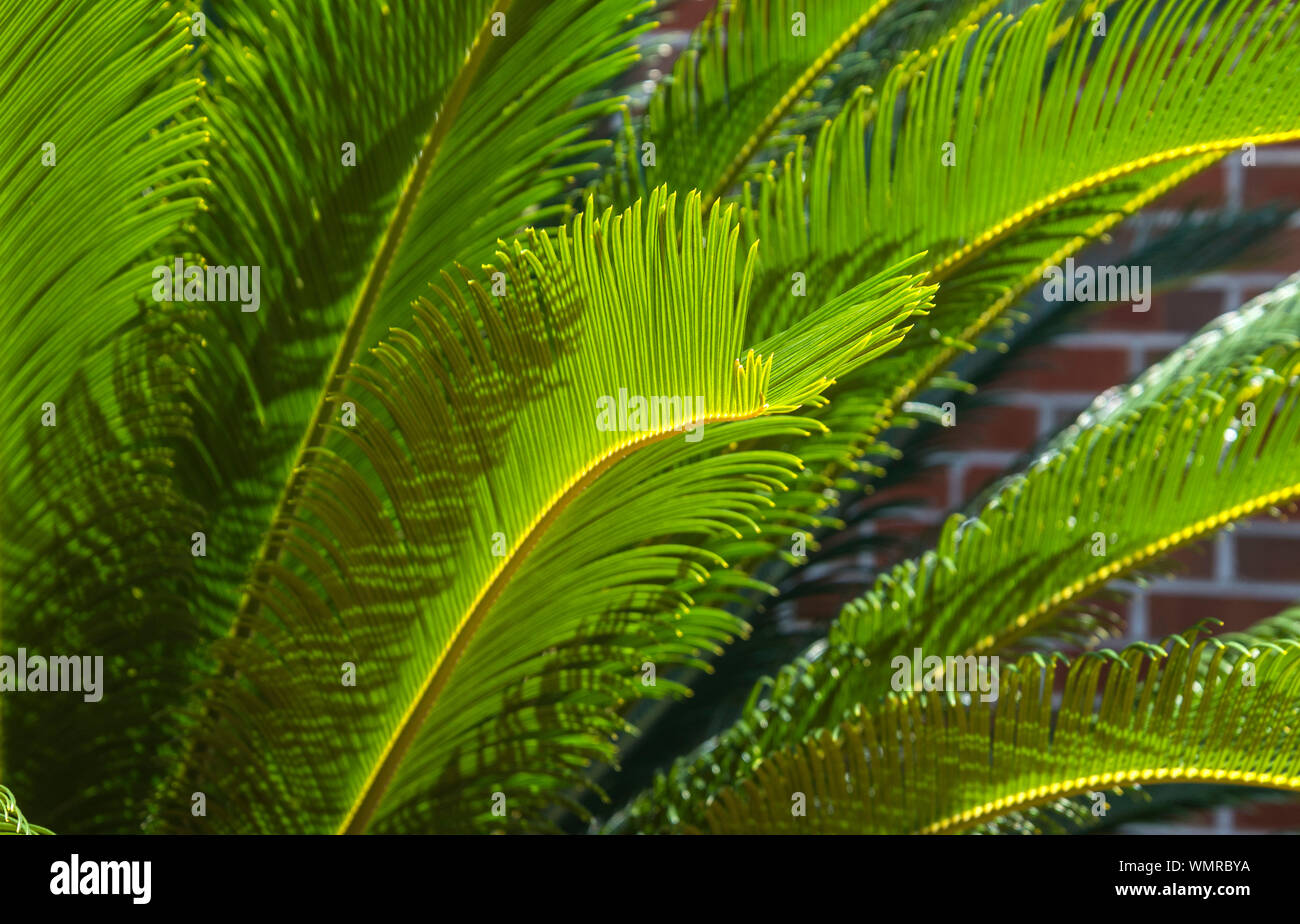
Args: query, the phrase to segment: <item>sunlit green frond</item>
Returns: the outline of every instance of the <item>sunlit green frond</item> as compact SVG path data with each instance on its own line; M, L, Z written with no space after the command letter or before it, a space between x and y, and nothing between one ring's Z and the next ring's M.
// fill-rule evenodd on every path
M1118 420L1187 390L1202 376L1212 376L1232 367L1250 363L1273 347L1294 347L1300 340L1300 273L1236 309L1218 316L1173 354L1151 366L1131 384L1113 387L1099 395L1074 423L1062 430L1052 441L1051 446L1060 449L1088 428Z
M647 704L648 720L638 720L641 734L621 744L618 772L605 774L613 803L619 807L652 781L654 772L727 728L739 715L747 694L760 679L773 674L824 634L814 628L793 628L779 617L784 604L809 598L851 599L869 589L872 574L859 566L864 550L878 555L900 546L903 540L881 524L868 536L860 532L871 520L891 516L903 502L873 501L855 484L840 491L836 516L845 522L808 537L803 556L791 555L791 533L775 534L774 543L784 562L767 562L755 572L779 588L778 596L733 602L755 630L711 662L711 671L686 678L693 694L689 699ZM1300 302L1289 296L1290 282L1217 319L1187 349L1182 349L1141 376L1133 392L1150 400L1159 397L1156 380L1185 377L1189 370L1211 371L1246 360L1273 345L1295 342L1300 334ZM1152 267L1153 277L1175 288L1196 274L1222 267L1285 223L1287 212L1267 207L1240 213L1187 214L1176 224L1114 262ZM1042 306L1009 345L1010 352L986 351L967 377L972 384L991 382L1027 345L1046 342L1070 327L1072 321L1101 308L1097 303L1073 301ZM1182 805L1205 805L1208 798L1249 799L1249 793L1207 786L1153 794L1141 792L1116 804L1131 811L1123 816L1145 819ZM886 462L882 486L903 490L923 467L941 432L938 419L933 427L898 441L902 457ZM1090 637L1114 621L1111 613L1099 606L1086 614L1099 617L1093 625L1073 615L1070 628L1077 635ZM1127 398L1117 387L1098 400L1092 413L1111 413ZM1219 344L1211 331L1226 329L1234 344ZM953 393L958 418L972 403ZM1167 366L1179 356L1188 364L1181 372ZM1113 828L1120 816L1111 811L1103 823ZM1097 825L1086 811L1077 821Z
M52 834L49 830L37 825L32 825L24 816L13 793L6 787L0 785L0 835L17 835Z
M1260 141L1290 135L1300 124L1295 98L1264 70L1293 67L1300 34L1293 15L1274 30L1224 25L1218 31L1256 50L1229 65L1215 63L1237 54L1237 44L1202 41L1175 47L1168 37L1197 31L1211 15L1265 14L1250 3L1214 12L1211 5L1193 0L1165 9L1153 24L1150 3L1124 8L1106 37L1092 36L1088 4L1073 18L1061 15L1075 6L1054 2L955 36L919 77L914 63L894 69L880 105L863 95L823 130L811 158L799 144L781 171L747 192L746 238L763 241L753 316L756 334L789 323L810 297L814 305L901 248L926 249L930 279L944 282L929 323L918 326L890 356L840 383L834 403L816 415L828 429L798 450L806 466L795 485L766 516L772 535L788 537L791 529L835 525L827 515L846 472L879 472L870 457L898 455L880 436L891 426L913 426L925 407L910 402L995 324L1004 323L1017 300L1043 273L1178 183L1208 166L1246 134ZM1175 118L1191 97L1158 94L1158 79L1120 93L1120 80L1140 58L1146 74L1161 73L1224 103ZM904 115L898 129L876 117L877 110ZM945 144L961 137L952 166L945 165ZM1147 111L1164 114L1161 128L1147 123ZM1005 169L1012 160L1032 162L1024 169ZM962 65L967 54L986 67ZM1087 71L1082 63L1095 51L1096 60Z
M802 107L801 118L808 119L813 87L864 34L879 33L869 47L883 58L895 55L890 45L906 39L929 39L946 28L952 35L996 6L998 0L963 0L932 11L924 29L907 20L918 4L904 0L826 0L813 6L793 0L736 0L720 4L699 28L691 46L676 60L672 75L658 86L638 131L625 133L611 180L614 201L631 202L659 183L680 190L699 189L707 204L731 192L752 160L766 149L786 119Z
M1300 133L1300 105L1288 90L1299 37L1294 9L1244 0L1225 5L1196 0L1152 5L1149 1L1121 6L1106 36L1094 36L1087 18L1069 20L1059 41L1061 1L1034 6L1018 19L995 17L988 25L956 34L925 72L913 78L905 65L895 68L880 95L880 112L899 113L901 120L874 118L873 96L860 95L821 135L812 155L796 147L780 172L750 190L746 235L764 241L764 272L788 282L790 272L803 272L814 299L837 291L862 260L928 248L930 270L939 279L953 279L977 257L1037 223L1055 222L1049 238L1039 233L1039 260L1082 231L1113 212L1125 188L1116 183L1162 165L1186 164L1199 155L1236 150L1244 143L1288 140ZM779 319L799 310L787 286L768 296ZM1033 266L1020 261L1002 272L1012 278ZM1112 199L1094 203L1091 197L1108 191ZM1162 93L1171 84L1186 92Z
M188 775L177 781L160 807L172 827L208 830L345 831L544 829L559 793L581 782L584 765L611 756L610 735L626 727L616 708L625 701L679 692L673 683L646 684L646 665L689 664L745 628L721 608L694 606L691 590L728 562L689 543L725 533L739 540L800 465L794 455L757 448L728 453L736 444L806 433L817 425L793 412L818 403L830 381L896 344L933 292L893 267L812 313L788 330L745 349L744 336L752 260L737 254L739 230L731 208L703 219L698 195L680 205L663 190L619 216L588 211L570 227L501 250L496 262L508 283L499 297L473 277L435 285L438 305L421 299L411 330L397 330L347 377L344 412L333 441L311 451L295 517L280 534L287 554L254 582L250 635L221 645L223 668L195 737ZM208 818L191 817L188 794L207 793ZM362 461L349 463L342 435Z
M1243 367L1171 382L1161 399L1136 416L1083 430L1066 449L1045 455L1019 477L1009 479L972 519L954 516L943 530L934 552L881 576L870 594L845 608L831 643L859 647L876 654L916 646L954 652L989 653L1028 639L1114 578L1140 569L1234 521L1290 507L1300 494L1300 403L1296 380L1300 359L1294 340L1290 346L1273 348Z
M1138 414L1090 427L1019 475L1006 480L973 517L953 516L944 527L934 550L878 576L871 592L845 608L815 662L792 665L751 696L751 710L691 772L692 784L706 786L707 775L743 775L753 758L840 722L857 704L871 704L889 692L886 676L863 668L918 649L945 655L988 655L1023 643L1070 615L1078 629L1078 605L1114 579L1140 569L1234 521L1292 505L1300 494L1300 409L1296 381L1300 359L1295 336L1238 366L1181 378L1166 376L1164 391ZM670 818L688 802L698 807L700 793L675 796L681 787L661 780L656 796L676 806L644 798L637 808ZM1239 358L1239 342L1262 342L1248 333L1201 341ZM1255 323L1270 316L1252 306ZM687 772L681 767L667 779L678 780Z
M157 252L199 210L201 125L195 106L199 80L189 45L189 14L142 1L94 5L41 2L0 2L0 331L0 652L16 666L18 657L102 658L98 698L83 675L84 692L8 689L0 695L0 775L44 822L86 831L136 830L166 730L157 711L178 701L186 680L184 663L198 636L181 602L188 582L193 511L172 486L173 444L190 431L184 393L190 373L193 313L156 304L151 295Z
M930 280L944 282L930 323L918 328L890 358L842 385L843 395L822 418L833 435L810 449L813 471L826 478L868 452L889 451L875 439L888 425L908 422L902 409L1007 313L1047 267L1057 264L1165 191L1243 144L1287 140L1300 134L1300 100L1287 88L1295 82L1300 38L1296 9L1261 3L1188 1L1164 4L1138 3L1121 7L1105 36L1094 36L1086 16L1061 21L1059 1L1032 8L1016 21L1001 19L955 38L919 78L901 64L884 87L880 112L901 112L901 123L873 117L875 102L862 95L824 130L812 155L797 146L780 171L747 192L746 237L764 242L754 321L778 328L802 310L801 291L817 302L891 254L926 249Z
M646 6L644 0L580 0L558 4L534 0L329 0L289 0L270 9L259 0L223 2L200 45L211 80L203 102L213 137L211 205L196 233L211 264L260 266L260 305L255 312L223 305L210 326L198 385L206 413L197 419L200 445L185 467L188 491L209 509L211 552L199 562L202 609L214 635L226 635L252 604L238 592L251 570L280 556L278 523L291 516L304 464L337 414L336 393L347 368L393 324L402 323L429 280L458 262L476 267L491 256L497 240L561 215L553 201L594 144L586 139L588 122L614 110L619 100L607 98L579 108L573 101L626 68L635 57L629 16Z
M791 117L781 126L781 133L740 179L753 179L761 173L762 159L779 161L797 138L814 143L823 126L864 87L880 88L892 70L901 62L907 61L907 73L901 76L907 81L922 73L955 37L996 11L1011 14L1031 4L1026 0L966 0L956 3L939 0L898 0L889 5L878 21L847 51L836 60L824 78L817 81L809 98L798 105ZM1079 9L1097 6L1097 0L1068 0L1065 13L1074 16ZM1065 25L1058 29L1058 36L1064 35Z
M1225 779L1203 785L1182 784L1175 791L1130 787L1106 797L1106 811L1095 814L1083 807L1077 799L1061 798L1046 804L1016 810L996 820L994 830L1013 833L1028 832L1090 831L1154 817L1158 819L1175 812L1260 799L1261 793L1242 790ZM1256 656L1266 649L1279 654L1300 642L1300 608L1293 607L1275 616L1262 620L1246 629L1217 636L1213 642L1231 649L1241 655ZM1236 667L1231 659L1202 659L1194 670L1195 684L1203 685L1208 674L1232 675ZM1215 629L1223 624L1217 620L1204 620L1190 631Z
M1249 648L1273 644L1284 644L1289 640L1300 640L1300 605L1286 610L1278 615L1262 621L1244 631L1227 633L1221 637L1225 642L1237 643Z
M1300 642L1292 640L1251 657L1214 639L1198 641L1192 633L1171 639L1160 648L1146 643L1082 656L1066 673L1060 707L1052 705L1061 664L1058 658L1026 657L1002 668L994 702L977 692L968 697L938 691L895 697L877 710L862 711L831 733L825 730L796 749L767 756L752 779L720 794L705 811L705 826L715 833L962 833L1011 813L1081 795L1104 799L1107 792L1136 785L1212 782L1300 791L1300 756L1295 725L1300 716ZM802 795L805 814L792 813L793 794ZM1207 663L1222 669L1198 672Z

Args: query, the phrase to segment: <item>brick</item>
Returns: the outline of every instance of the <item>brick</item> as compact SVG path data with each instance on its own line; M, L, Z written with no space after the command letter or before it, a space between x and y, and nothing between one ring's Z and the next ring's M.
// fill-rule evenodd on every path
M1271 290L1267 288L1260 288L1251 286L1242 289L1241 304L1244 304L1256 297Z
M985 405L958 412L955 426L942 433L936 443L947 449L960 448L1022 450L1031 446L1036 441L1038 430L1038 408L1009 405Z
M1142 361L1144 368L1148 368L1168 356L1173 351L1168 349L1148 349L1143 351L1142 356Z
M948 470L946 466L938 465L923 469L904 482L876 492L869 496L868 501L872 507L881 503L901 501L918 501L920 506L945 511L949 505Z
M1004 473L1006 469L998 466L972 465L963 473L962 488L963 499L968 500L972 498Z
M1153 207L1160 209L1207 208L1216 208L1225 202L1224 170L1223 165L1219 162L1207 168L1174 189L1153 203Z
M1170 593L1153 592L1149 598L1149 624L1151 637L1157 641L1171 634L1179 633L1206 617L1220 620L1225 624L1215 633L1241 631L1286 609L1290 601L1284 599L1272 600L1252 599L1232 596L1232 586L1224 586L1224 597L1200 597Z
M797 618L802 622L816 625L827 626L838 616L844 604L853 598L852 594L847 592L840 594L825 594L802 598L796 601ZM864 591L869 588L863 587Z
M1235 538L1237 574L1248 580L1286 582L1300 582L1300 538L1242 535Z
M662 24L675 30L692 30L702 23L704 19L714 8L715 3L697 0L689 3L682 2L671 4L663 4L661 9L656 11L655 19Z
M1165 330L1196 332L1224 311L1224 297L1222 292L1209 290L1179 290L1162 294L1153 299L1153 311L1157 300L1166 304L1165 323Z
M1242 830L1261 831L1293 831L1300 830L1300 798L1282 799L1271 798L1250 804L1236 807L1234 811L1234 827Z
M1300 205L1300 169L1295 167L1258 165L1243 168L1244 183L1243 204L1247 208L1273 204L1288 205Z
M1129 370L1129 352L1124 348L1111 348L1046 346L1034 349L1015 362L1017 367L998 380L999 387L1014 387L1045 391L1100 391L1108 387L1127 381Z
M1168 557L1172 568L1172 573L1177 576L1196 578L1212 578L1214 573L1215 549L1213 541L1197 543L1177 550Z
M1167 329L1166 311L1167 307L1162 294L1153 294L1148 312L1134 311L1131 303L1122 303L1111 305L1096 314L1095 319L1086 326L1091 330L1124 331L1158 331Z
M1143 350L1141 353L1141 363L1144 369L1148 369L1155 365L1171 353L1174 350Z

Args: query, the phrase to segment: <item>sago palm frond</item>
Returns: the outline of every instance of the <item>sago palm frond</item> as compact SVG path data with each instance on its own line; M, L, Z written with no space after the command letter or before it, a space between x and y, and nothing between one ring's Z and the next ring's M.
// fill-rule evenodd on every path
M792 629L782 618L786 604L810 597L852 599L870 590L872 575L860 565L862 551L878 553L902 544L887 528L863 536L863 528L906 507L906 501L876 501L863 491L877 485L902 491L928 463L932 448L945 430L938 421L903 437L893 436L902 457L882 463L887 475L839 490L835 524L807 538L803 557L791 555L788 543L777 548L784 561L767 560L755 573L778 588L779 595L736 604L733 610L753 626L753 632L711 661L709 672L694 671L682 678L692 691L690 698L657 701L641 707L647 718L637 720L638 734L622 745L617 772L604 772L599 781L608 787L614 812L650 782L655 771L728 727L738 717L748 692L764 677L770 676L824 634L815 627ZM1187 378L1190 373L1217 371L1260 354L1270 346L1294 343L1300 335L1300 305L1288 283L1217 319L1176 356L1155 365L1131 387L1108 390L1080 418L1079 428L1104 411L1112 420L1123 403L1145 396L1148 403L1161 397L1155 380ZM1269 207L1237 213L1187 214L1177 224L1113 262L1152 267L1152 277L1173 288L1184 286L1195 276L1221 268L1285 223L1287 211ZM962 374L967 386L985 388L1029 345L1045 342L1102 306L1095 302L1065 301L1037 306L1030 322L1019 329L1006 350L985 350L968 362ZM1101 629L1082 614L1071 614L1070 635L1092 636ZM954 389L950 394L960 418L989 391L967 395ZM1226 330L1232 331L1233 343L1210 348ZM979 509L984 498L975 497L968 509ZM1073 426L1057 437L1055 444L1063 442ZM835 569L836 579L826 577L827 569ZM1110 613L1095 612L1109 623Z
M738 263L738 230L731 209L702 220L698 196L679 204L662 192L621 216L586 214L554 237L543 232L497 256L509 286L498 300L476 281L438 285L439 307L422 300L410 331L398 330L349 376L343 394L355 409L355 427L341 425L364 460L355 465L327 446L311 452L294 519L280 533L287 560L268 566L248 592L258 605L247 625L251 633L222 647L223 666L189 756L189 772L162 801L175 825L202 830L392 831L546 827L557 793L580 782L585 764L610 757L609 736L625 726L613 707L627 700L673 692L675 684L647 685L645 670L693 660L745 628L723 609L695 605L690 591L727 562L687 544L691 538L754 531L753 516L795 474L797 458L760 449L727 453L726 446L816 428L793 412L816 403L831 380L894 345L932 293L895 269L862 284L772 339L744 348L751 256ZM601 409L624 396L681 396L686 416L601 425ZM206 794L209 815L195 822L188 811L192 791Z
M940 375L992 325L1004 319L1026 289L1054 265L1160 195L1240 145L1295 137L1300 105L1274 70L1294 68L1300 46L1300 14L1249 4L1221 9L1199 0L1154 7L1148 2L1125 6L1106 36L1093 36L1088 18L1060 18L1065 5L1055 1L953 36L921 75L905 62L893 69L879 111L903 113L897 130L861 97L824 130L810 162L799 145L780 171L749 192L744 221L747 239L763 241L754 331L776 330L800 313L806 298L822 299L894 252L928 249L924 265L932 281L943 282L930 323L919 325L893 355L841 383L830 406L818 415L829 431L799 449L806 466L798 482L767 516L773 536L827 525L840 474L876 467L857 461L867 454L897 454L879 435L890 425L910 425L928 409L910 401L928 387L945 381ZM1187 95L1160 94L1166 80L1189 90ZM1216 104L1206 109L1188 102L1193 93ZM1032 160L1031 168L1008 170L1007 163ZM987 67L963 66L966 57ZM946 162L949 142L957 160ZM1138 72L1162 77L1138 80Z
M12 792L6 787L0 785L0 835L19 835L48 834L53 833L42 827L30 824L23 814Z
M1220 638L1226 643L1237 643L1248 649L1276 644L1283 644L1292 639L1300 639L1300 605L1289 609L1273 617L1260 621L1245 631L1226 633Z
M697 810L701 795L673 782L687 776L707 794L712 777L744 774L755 757L837 724L859 704L870 705L889 692L888 677L866 667L915 650L977 656L993 654L1050 630L1076 631L1088 618L1072 609L1112 580L1138 570L1232 522L1290 505L1300 496L1300 472L1297 468L1300 413L1296 382L1300 364L1300 335L1276 328L1275 314L1258 302L1232 320L1217 322L1199 339L1203 350L1224 351L1220 364L1176 352L1148 376L1152 388L1163 383L1153 401L1140 383L1130 389L1144 398L1141 412L1083 428L1020 475L1005 481L973 517L951 516L932 551L880 575L869 593L845 607L816 660L785 668L771 685L756 687L745 715L691 771L684 764L656 783L655 796L642 798L634 811L649 811L662 818ZM1274 296L1284 317L1294 308L1295 286L1286 285ZM1190 377L1173 373L1183 361L1192 363ZM1252 357L1242 346L1265 345L1264 353Z
M909 403L1013 306L1028 286L1042 282L1042 269L1058 263L1162 193L1241 145L1294 139L1300 106L1290 87L1300 42L1300 16L1295 9L1237 2L1228 6L1190 0L1166 4L1140 3L1122 6L1105 36L1093 36L1088 19L1070 20L1056 55L1060 2L1033 7L1017 20L1000 19L955 38L922 76L907 80L908 68L898 66L883 89L880 111L904 113L897 130L861 97L822 132L813 156L796 147L781 172L751 189L745 222L748 237L764 241L756 321L779 327L802 307L796 285L816 300L893 252L926 250L930 279L944 283L931 323L916 330L889 361L843 385L825 420L833 435L810 449L810 458L837 469L869 451L889 451L875 440ZM962 62L988 62L983 71Z
M783 122L811 92L815 83L855 41L888 19L906 4L889 0L827 0L813 7L791 0L737 0L719 5L698 30L692 46L676 60L671 77L660 84L637 131L625 131L611 181L615 202L632 202L660 183L679 190L699 189L707 205L729 193L753 158L765 149ZM998 4L997 0L962 0L943 9L941 21L951 33L977 20ZM896 25L889 31L892 38L901 30Z
M1146 817L1162 818L1174 812L1247 801L1261 801L1261 792L1254 792L1220 781L1203 785L1189 784L1153 791L1140 786L1127 788L1106 798L1106 812L1094 814L1068 799L1062 799L1055 803L1016 811L997 821L998 831L1045 831L1072 830L1061 825L1061 821L1068 820L1075 830L1092 830L1102 826L1110 827ZM1256 656L1266 649L1280 653L1300 641L1300 608L1293 607L1277 615L1260 621L1244 630L1217 635L1215 643L1230 647L1242 655ZM1202 683L1210 672L1230 674L1234 669L1231 661L1203 659L1196 668L1196 683Z
M1179 182L1240 146L1300 139L1300 6L1247 0L1125 0L1103 34L1093 31L1097 2L1051 0L1016 17L990 16L993 2L735 0L713 15L636 127L625 118L612 169L574 211L577 189L625 102L602 91L629 73L649 0L184 0L177 4L0 1L0 544L0 832L36 832L16 806L58 830L301 833L546 831L570 825L641 720L750 628L745 617L805 532L818 529L865 454L896 452L882 432L933 412L912 402L999 324L1040 274ZM807 655L754 687L738 724L659 779L630 812L646 831L783 822L762 806L795 777L826 825L910 830L1011 824L1071 811L1080 780L1143 785L1160 770L1295 789L1293 625L1286 616L1234 638L1085 657L1070 672L1066 707L1052 723L1052 661L1034 656L1007 670L997 709L927 694L892 700L887 661L901 648L980 656L1093 634L1080 600L1226 523L1293 502L1300 493L1300 355L1293 285L1219 325L1126 390L1110 393L1030 467L943 529L938 548L883 575ZM102 697L8 689L12 662L25 656L102 657ZM872 54L880 92L831 93L827 75ZM238 294L159 283L187 262L205 281L238 279ZM832 112L810 148L795 127ZM896 755L881 731L926 750ZM1100 716L1090 694L1108 670ZM891 803L860 801L870 784Z
M559 217L559 208L537 206L563 190L593 143L585 139L587 121L614 110L617 99L576 107L571 102L625 68L633 59L631 16L644 8L644 0L583 0L559 5L532 1L352 3L222 4L201 44L210 89L203 102L212 132L211 201L194 234L208 263L260 267L260 305L254 313L223 307L206 327L194 390L197 438L182 467L186 493L204 504L208 553L197 561L198 589L192 601L210 638L244 638L262 603L243 588L250 575L264 581L288 554L283 542L332 421L339 420L339 390L350 368L386 329L409 318L410 305L442 271L488 259L498 239ZM185 766L189 745L173 755Z
M1009 310L1043 271L1241 143L1289 138L1297 121L1296 97L1266 69L1295 67L1291 46L1300 41L1296 13L1254 3L1221 8L1195 0L1156 7L1146 2L1123 7L1105 36L1093 36L1088 18L1059 20L1062 4L1050 3L953 39L922 76L900 64L877 107L863 97L821 132L816 160L806 162L798 146L780 174L765 180L746 215L747 237L763 241L756 323L778 325L798 312L803 299L792 296L791 273L819 298L906 242L932 248L925 258L931 279L942 281L935 312L893 354L840 384L832 403L817 415L830 430L798 448L806 470L766 516L765 533L789 539L792 530L825 525L840 473L860 467L855 460L866 452L893 453L877 434L925 409L906 404ZM1135 67L1222 101L1211 111L1192 107L1187 96L1159 93L1162 80L1137 81ZM968 153L958 183L942 159L945 141ZM1007 170L1021 143L1034 152L1031 168ZM897 132L877 114L902 108L904 118ZM958 82L966 55L988 64ZM1160 127L1146 122L1154 111L1170 112ZM1264 29L1258 18L1285 16ZM1201 28L1217 21L1213 39ZM951 233L931 235L947 223Z
M182 603L190 587L190 537L200 518L173 486L174 444L190 432L186 397L197 327L194 310L158 305L150 296L157 254L199 210L202 125L195 102L200 82L189 49L189 16L143 1L99 6L53 2L0 2L0 330L0 606L0 652L9 663L0 703L0 776L45 823L91 831L136 828L165 736L156 711L178 702L199 637ZM76 658L79 669L102 658L98 692L13 691L20 653L29 658Z
M1300 714L1300 641L1290 639L1252 655L1214 639L1197 641L1193 632L1167 640L1163 648L1142 642L1121 652L1103 651L1083 655L1067 670L1059 708L1052 703L1062 665L1057 657L1028 656L1003 668L995 702L975 693L960 697L937 691L894 697L880 709L862 711L832 732L823 731L794 750L767 756L752 779L720 794L704 812L708 831L723 833L961 833L1034 806L1047 806L1069 796L1090 795L1103 807L1106 792L1136 785L1211 782L1300 791L1300 748L1296 724Z
M209 264L261 266L261 305L255 313L227 307L214 315L198 376L198 446L185 467L187 492L209 509L209 554L197 563L205 620L216 637L239 631L253 602L238 591L249 574L280 556L279 524L291 517L305 464L337 412L337 389L349 366L392 325L406 322L410 305L440 273L459 262L475 267L490 257L498 239L557 218L559 209L536 206L566 188L566 178L593 143L584 139L586 122L614 109L617 99L575 108L572 100L625 68L635 56L627 21L644 0L580 0L562 5L530 0L355 3L350 0L277 3L273 10L257 1L223 3L200 47L210 79L203 103L212 133L210 202L196 233Z

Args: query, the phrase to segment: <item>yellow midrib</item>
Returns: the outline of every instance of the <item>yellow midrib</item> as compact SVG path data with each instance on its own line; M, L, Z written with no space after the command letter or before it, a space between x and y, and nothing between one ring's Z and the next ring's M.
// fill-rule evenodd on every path
M917 830L917 834L957 833L998 817L1072 796L1124 786L1182 783L1201 783L1263 787L1287 791L1300 791L1300 776L1289 777L1279 774L1260 774L1248 771L1185 767L1158 767L1091 775L1053 783L1025 790L940 819Z
M961 266L988 250L998 242L1059 205L1093 190L1110 181L1160 164L1199 154L1205 155L1126 203L1122 214L1102 219L1054 253L993 304L972 324L958 334L955 340L967 342L980 335L1039 275L1043 269L1064 257L1184 180L1217 160L1225 152L1248 142L1263 144L1300 139L1300 130L1269 135L1175 148L1112 168L1077 182L1039 200L982 234L971 244L949 254L932 265L924 283L931 284L950 278ZM919 373L897 388L883 406L879 417L886 422L901 404L918 394L928 380L957 356L958 347L949 346L937 354Z
M331 410L330 395L354 359L424 185L486 52L494 13L506 11L513 0L497 0L482 26L420 150L416 165L408 176L383 236L382 242L351 312L306 430L295 454L295 458L256 556L250 582L257 582L267 562L278 562L283 552L282 530L276 527L288 520L296 506L297 488L306 467L304 461L308 453L322 442ZM248 635L246 620L258 607L257 598L245 589L227 634L229 639ZM173 780L181 780L201 749L192 736L186 738ZM203 714L209 715L210 704L204 703ZM233 672L227 667L221 667L223 675Z
M412 700L394 729L336 832L341 834L362 833L369 824L402 760L449 678L451 670L505 586L543 534L570 502L601 474L622 458L647 445L678 434L681 430L667 429L644 434L619 442L574 475L541 510L513 548L482 585L450 636L447 643L432 664L418 695ZM747 413L705 415L695 423L737 422L759 416L769 410L765 402Z
M959 333L954 340L968 343L978 336L1038 278L1045 267L1052 265L1186 179L1218 160L1221 154L1217 152L1200 158L1127 202L1119 213L1100 220L1058 250L1029 273L997 300L973 323ZM865 434L868 438L883 430L902 404L916 396L937 373L952 362L958 352L958 347L948 346L940 351L914 375L892 392L875 413L876 426ZM934 264L928 272L926 284L942 280L936 276L941 265L944 269L944 275L951 276L961 264L976 255L969 247L952 253ZM1054 196L1039 200L1043 214L1062 201ZM839 464L831 463L823 471L823 476L829 477L839 470ZM980 251L986 250L996 242L988 239ZM980 240L989 238L990 232L986 232ZM1099 180L1092 188L1102 184Z
M296 507L299 482L307 468L305 461L308 454L323 442L332 410L331 396L354 360L428 178L459 112L460 107L477 74L490 43L493 15L507 10L513 0L496 0L481 28L420 150L416 165L408 176L383 236L381 244L350 313L329 371L277 503L268 529L255 560L253 581L267 562L278 562L283 550L282 531L275 527L288 521ZM258 608L255 595L245 592L228 634L231 638L246 633L246 618Z
M1206 767L1151 767L1094 774L1046 783L991 800L959 813L954 813L906 832L919 835L957 834L997 818L1030 808L1053 803L1061 799L1122 787L1194 783L1261 787L1284 791L1300 791L1300 776ZM726 806L726 802L714 801L702 822L707 828L728 830L732 827L727 817L718 817L716 807ZM701 829L689 826L685 833L701 834ZM739 791L732 788L731 793L739 797Z
M1300 497L1300 481L1286 487L1255 497L1197 521L1171 535L1152 541L1124 557L1095 570L1041 603L1033 610L1021 614L1011 621L1010 628L984 638L965 653L975 655L1002 648L1031 631L1070 600L1088 596L1118 575L1203 537L1229 523L1252 515L1272 506Z
M894 0L880 0L862 14L802 73L764 118L757 129L750 135L701 203L706 208L725 193L765 139L769 137L777 124L795 102L853 40L865 30Z

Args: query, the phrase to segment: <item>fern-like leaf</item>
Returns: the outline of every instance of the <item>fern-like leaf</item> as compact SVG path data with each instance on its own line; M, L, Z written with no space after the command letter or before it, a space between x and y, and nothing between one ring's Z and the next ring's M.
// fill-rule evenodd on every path
M1060 658L1026 657L1002 669L996 702L933 691L895 697L879 709L861 711L833 732L823 731L794 750L768 756L750 780L719 795L705 811L705 824L712 833L962 833L1035 806L1046 806L1070 797L1166 783L1221 783L1300 792L1300 750L1295 723L1300 716L1300 641L1292 639L1251 656L1214 639L1198 641L1192 633L1170 638L1163 648L1144 643L1119 651L1086 654L1067 670L1059 709L1052 704L1062 666ZM804 796L806 815L791 812L794 793Z
M179 827L194 827L187 794L207 792L210 813L201 830L405 831L546 828L556 795L581 782L585 764L610 757L609 735L626 727L616 708L622 701L674 692L674 684L643 685L643 666L692 662L745 628L720 608L693 605L692 589L728 562L686 544L693 538L752 531L755 513L795 474L797 458L760 449L727 453L728 445L808 431L798 407L816 403L832 379L893 346L932 293L895 269L859 287L774 338L743 348L749 269L736 281L738 229L730 209L703 220L697 195L680 205L663 191L621 216L588 212L554 237L544 232L497 255L510 284L499 303L475 280L436 287L440 307L422 300L410 331L398 331L350 374L346 396L357 405L356 428L340 427L361 457L349 463L343 448L313 451L295 519L281 537L289 556L249 590L259 603L250 636L222 646L224 672L195 738L194 769L163 802ZM662 419L631 430L598 426L602 397L629 395L686 397L686 428L703 427L696 442ZM510 811L503 819L492 812L496 792ZM356 686L340 681L352 665Z

